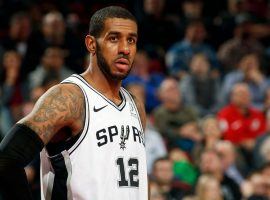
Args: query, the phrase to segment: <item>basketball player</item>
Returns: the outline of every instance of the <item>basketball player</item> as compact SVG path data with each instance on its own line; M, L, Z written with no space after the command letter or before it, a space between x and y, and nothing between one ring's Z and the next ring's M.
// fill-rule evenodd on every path
M81 75L74 74L59 84L51 88L39 99L31 113L14 125L7 136L0 145L0 190L7 199L30 199L31 197L23 167L26 166L41 150L41 192L42 199L56 199L123 200L147 200L147 176L144 140L145 112L142 105L121 86L121 82L130 72L136 51L137 35L137 24L133 15L128 11L120 7L111 6L98 11L91 17L89 33L84 40L90 55L90 63L88 69Z

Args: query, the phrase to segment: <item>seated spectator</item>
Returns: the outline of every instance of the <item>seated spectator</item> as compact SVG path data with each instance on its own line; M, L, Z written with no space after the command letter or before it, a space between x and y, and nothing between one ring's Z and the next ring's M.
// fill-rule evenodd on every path
M22 117L21 104L28 98L25 94L25 86L22 82L20 74L21 63L22 61L21 56L15 51L6 51L3 57L2 69L1 78L1 89L2 93L1 98L1 128L3 133L7 133L8 129L10 129L12 125L16 121Z
M210 64L206 56L202 54L196 54L191 58L190 69L190 75L185 76L180 82L180 85L183 97L184 102L188 105L190 105L196 108L201 116L204 116L215 112L217 108L219 89L220 85L219 78L210 73L211 68Z
M197 200L211 200L209 199L218 200L223 200L222 189L220 183L214 176L208 175L201 175L198 180L195 191L196 191L195 198Z
M203 10L204 2L200 0L184 0L181 5L182 14L181 17L181 22L185 25L187 25L188 22L194 20L199 19L204 17L203 14Z
M158 186L156 182L154 181L149 181L149 189L150 195L149 193L150 199L151 200L168 200L166 199L165 199L165 195L160 191Z
M201 21L196 21L189 22L189 24L186 28L185 32L185 36L183 40L174 44L166 53L166 64L168 68L169 74L177 77L181 79L182 76L188 71L188 67L192 57L197 53L201 53L205 54L214 68L218 68L219 66L217 58L215 52L208 44L204 43L206 36L206 31L204 25Z
M199 127L202 137L201 141L197 143L192 152L191 155L193 162L198 163L200 158L200 155L203 150L209 150L214 149L215 146L217 142L221 140L222 135L217 118L214 116L210 115L200 119L199 123Z
M257 171L252 172L244 182L242 185L241 190L244 197L248 200L268 200L267 193L267 192L269 185L269 181L266 180L266 177L263 177L261 170L257 170Z
M266 91L265 91L263 108L262 110L266 115L270 109L270 87L267 87Z
M262 112L258 110L251 106L251 96L249 88L246 83L238 83L233 86L230 97L230 103L219 111L218 117L221 127L223 134L223 138L230 141L234 144L244 148L249 151L252 151L257 137L265 132L265 118Z
M270 162L266 163L262 166L260 171L264 179L266 188L266 195L269 200L270 196Z
M160 158L155 161L153 167L153 172L152 176L153 180L157 183L158 189L166 198L167 199L180 199L184 196L184 192L178 188L174 188L173 185L174 181L173 166L172 162L169 158L163 157L164 158Z
M35 46L38 48L39 52L38 58L40 59L45 50L49 47L54 46L60 48L65 52L66 56L66 63L69 68L79 73L83 71L83 57L85 53L84 48L83 41L79 40L69 29L67 29L65 20L63 16L60 12L56 11L52 11L44 15L40 32L37 32L34 37Z
M41 86L42 82L47 74L57 74L58 77L59 75L59 79L62 80L74 73L74 72L68 69L64 64L64 54L63 50L57 47L50 47L46 49L42 58L41 63L34 71L29 74L29 86L30 90L35 87L40 86Z
M179 128L179 134L178 138L175 139L174 144L177 148L178 147L186 152L190 157L191 155L191 154L197 145L201 142L202 138L197 122L193 121L189 122L184 122Z
M224 200L239 200L241 199L241 195L240 190L238 185L234 180L230 178L225 174L223 169L221 160L217 152L213 150L207 150L203 152L202 151L199 167L202 174L208 174L214 176L219 182L221 186L222 195L224 198Z
M259 55L261 56L263 52L264 49L261 43L255 38L250 33L250 31L251 23L246 20L244 21L240 21L238 25L236 26L234 30L234 34L233 38L230 39L223 43L220 47L218 51L218 57L222 64L225 72L228 72L236 69L239 61L243 55L244 55L250 52L255 52Z
M143 0L143 17L139 21L139 31L140 39L138 42L140 47L149 50L153 49L156 53L159 51L164 52L168 49L169 45L175 41L177 37L177 31L176 26L173 21L169 19L166 15L165 11L166 1L164 0Z
M178 148L173 148L169 153L169 157L172 162L173 162L173 168L175 179L181 183L182 187L183 190L187 191L191 191L191 187L192 189L195 184L198 176L198 170L197 168L192 161L192 160L189 155L185 152Z
M168 146L175 145L176 139L180 140L182 133L184 137L195 138L197 137L197 133L189 130L194 128L192 127L197 125L193 123L197 120L198 116L196 112L192 107L188 107L184 105L182 101L181 94L178 83L175 79L171 78L166 78L161 84L159 89L159 93L160 99L162 103L153 111L154 124L157 129L162 135L168 143ZM188 126L182 127L185 123ZM191 131L191 135L187 135L190 133ZM189 121L191 123L188 125Z
M240 159L241 161L241 156L237 154L235 146L231 143L232 142L221 140L223 141L218 141L215 146L215 149L216 151L219 155L221 159L223 170L224 170L226 175L232 179L240 186L244 179L244 173L243 164L243 162L241 167L240 164L241 166Z
M243 83L237 83L233 88L231 94L231 102L226 106L219 111L218 116L220 124L223 134L223 138L230 141L238 147L242 154L248 168L247 171L252 170L255 166L253 158L253 151L257 137L261 136L265 131L265 118L262 112L258 110L251 106L251 96L247 84Z
M203 135L204 147L207 149L213 149L216 143L221 140L222 135L217 118L214 116L206 116L206 117L202 119L200 127Z
M263 103L266 90L269 84L268 83L266 78L260 69L260 60L257 54L255 53L248 53L243 56L239 61L237 69L227 74L224 79L221 90L219 104L221 105L225 105L229 100L228 96L233 86L237 83L242 82L246 82L248 85L249 89L251 93L251 99L252 103L256 108L261 109L263 108Z
M38 63L38 58L39 60L38 54L39 50L36 46L36 44L32 39L32 25L30 16L27 13L23 12L18 12L13 15L12 16L10 20L10 26L8 31L8 35L0 40L2 48L6 51L8 51L12 50L18 52L18 53L21 57L21 65L22 65L20 73L22 79L25 79L28 73L34 69Z
M258 137L256 140L255 146L253 151L254 163L257 168L261 167L266 163L270 162L270 111L269 109L266 113L266 128L265 133Z

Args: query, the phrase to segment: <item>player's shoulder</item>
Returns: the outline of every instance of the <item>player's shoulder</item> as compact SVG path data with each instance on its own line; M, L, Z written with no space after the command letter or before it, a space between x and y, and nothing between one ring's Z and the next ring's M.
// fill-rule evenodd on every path
M60 83L50 88L45 94L45 95L55 94L55 97L64 95L65 96L68 98L69 97L73 98L71 97L77 96L79 99L79 97L83 97L83 94L80 88L76 84L68 83Z
M29 127L37 133L46 145L60 129L64 127L70 127L75 132L79 132L76 130L81 130L82 125L84 120L84 101L83 94L81 94L80 89L73 85L61 84L57 84L48 90L39 98L30 114L29 114L18 122L24 124Z
M47 90L40 98L36 104L36 107L42 107L46 106L46 108L55 108L63 113L66 112L72 112L80 107L84 105L84 97L83 93L79 87L74 84L62 84L62 83L54 86Z

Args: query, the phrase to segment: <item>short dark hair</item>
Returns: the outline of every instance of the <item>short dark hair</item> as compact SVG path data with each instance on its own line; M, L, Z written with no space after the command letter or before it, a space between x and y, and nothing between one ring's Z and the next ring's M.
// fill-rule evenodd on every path
M94 13L90 20L89 29L89 34L95 37L99 37L104 28L104 23L106 19L111 18L118 18L129 19L133 21L137 24L137 20L136 19L127 9L117 6L110 6L99 10Z
M167 156L162 156L164 157L160 157L155 160L153 164L153 170L155 168L158 162L165 161L171 162L170 158Z

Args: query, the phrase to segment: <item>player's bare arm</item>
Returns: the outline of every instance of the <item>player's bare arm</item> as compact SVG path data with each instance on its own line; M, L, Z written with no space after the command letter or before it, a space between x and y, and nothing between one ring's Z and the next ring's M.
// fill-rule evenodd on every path
M36 157L42 149L53 137L59 135L60 128L70 128L72 134L80 133L79 132L82 128L84 116L84 98L82 93L77 86L69 84L60 84L50 89L39 99L31 113L14 125L7 135L0 144L0 191L4 199L32 199L25 173L24 167Z
M73 134L76 134L82 129L84 121L84 98L81 90L77 86L70 84L60 84L55 86L50 89L39 99L34 108L32 112L27 116L18 122L27 126L37 133L38 135L46 145L60 129L64 127L69 127L72 131Z

